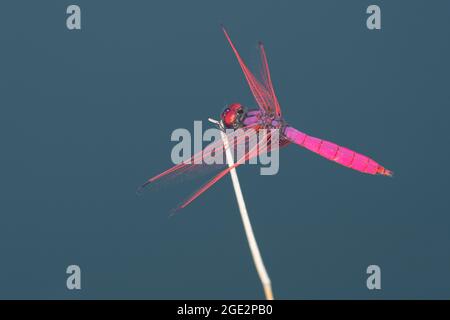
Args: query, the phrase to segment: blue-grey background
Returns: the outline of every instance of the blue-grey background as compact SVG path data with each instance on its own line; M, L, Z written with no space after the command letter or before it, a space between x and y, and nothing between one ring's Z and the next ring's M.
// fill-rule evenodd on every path
M442 1L164 1L7 1L0 4L0 298L150 298L263 299L262 289L253 266L229 178L224 179L175 217L169 217L169 210L198 186L195 180L137 196L135 190L144 180L170 167L171 133L175 128L192 128L194 121L218 115L225 104L238 101L249 106L255 105L238 65L219 27L223 22L247 63L254 69L258 62L257 41L264 40L278 97L287 120L301 130L365 153L395 172L395 178L364 175L330 162L293 145L281 151L281 169L277 176L260 176L256 167L240 168L239 174L256 235L273 282L275 297L288 299L407 298L450 298L449 133L450 3ZM66 266L77 263L82 269L82 291L66 290ZM66 27L66 6L75 3L82 9L82 31L69 31ZM374 263L382 268L382 291L369 291L366 287L366 267ZM366 27L366 7L378 3L382 11L382 31L369 31Z

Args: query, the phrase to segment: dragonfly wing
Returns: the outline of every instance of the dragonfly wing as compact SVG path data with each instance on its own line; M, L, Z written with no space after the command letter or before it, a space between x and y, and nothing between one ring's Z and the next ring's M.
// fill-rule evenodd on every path
M147 186L162 180L170 180L175 177L190 172L197 171L201 171L206 168L214 165L219 166L226 164L225 157L225 147L222 139L219 138L209 144L202 150L182 162L177 164L161 173L148 179L138 190L138 192L143 190ZM234 146L237 148L243 144L253 142L257 138L256 135L250 135L252 141L248 141L248 132L255 129L257 125L250 125L241 129L242 130L233 131L227 134L227 139L233 142Z
M225 147L222 139L218 139L207 146L202 150L183 162L178 164L159 174L147 180L138 190L139 193L147 186L156 185L162 183L170 183L181 180L184 180L189 177L195 177L206 174L217 173L214 177L204 185L183 203L178 209L184 208L229 172L230 168L227 168L227 163L225 159ZM258 145L256 131L255 134L249 134L249 130L254 129L254 126L249 126L240 130L234 131L227 134L227 138L230 144L234 146L234 152L237 162L235 167L249 160L265 150ZM240 153L239 150L245 150ZM254 146L256 146L257 153ZM219 163L215 162L217 159Z
M262 74L262 78L269 95L269 103L275 110L276 114L280 117L281 117L281 109L278 102L272 82L269 68L267 58L264 47L262 42L259 42L259 47L261 59L262 68L261 69Z
M207 171L206 169L214 169L221 166L217 164L215 168L211 165L207 165L207 163L212 163L207 161L209 159L216 153L213 152L222 152L223 146L222 140L218 140L211 143L205 147L202 151L198 152L192 156L181 163L177 164L161 173L148 179L145 183L138 188L138 193L142 192L144 188L150 185L155 184L161 182L169 182L179 177L185 176L187 174L195 174Z
M252 148L248 148L248 150L242 157L238 158L236 162L231 166L229 166L220 172L205 184L182 203L175 211L185 208L187 206L221 179L228 174L231 170L236 168L242 164L262 154L273 150L276 148L281 148L288 145L290 141L286 139L281 139L278 144L274 144L273 149L272 146L270 134L264 139L256 143ZM252 141L247 141L241 137L239 137L240 139L238 143L243 143L252 145ZM234 138L233 134L227 136L227 138L230 142Z
M222 27L224 33L232 49L235 54L238 61L244 74L251 91L257 103L262 110L268 113L276 112L281 114L279 105L273 89L270 77L270 73L268 68L267 59L265 54L264 47L260 43L260 48L262 63L263 83L256 78L248 68L244 62L230 38L225 28Z

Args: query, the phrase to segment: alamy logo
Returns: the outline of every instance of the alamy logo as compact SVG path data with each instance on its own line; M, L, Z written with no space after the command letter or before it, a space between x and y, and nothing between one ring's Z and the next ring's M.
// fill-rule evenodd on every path
M371 5L367 8L366 13L371 15L367 18L366 24L368 29L371 30L380 30L381 28L381 10L379 6L375 5Z
M77 5L71 5L67 7L66 12L66 13L71 15L67 17L66 21L66 25L69 30L80 30L81 28L81 10L79 6Z
M81 270L79 266L77 265L69 265L66 270L66 273L70 275L69 276L66 281L66 285L69 290L75 290L73 289L80 290L81 288Z
M379 266L377 265L372 265L368 266L366 271L370 276L367 278L366 285L369 290L373 290L375 289L380 290L381 288L381 270Z
M234 163L243 164L259 164L263 166L260 169L261 175L275 175L279 169L279 155L280 133L279 129L241 129L228 129L225 131L229 148L233 156ZM182 163L189 164L226 164L225 145L221 136L222 132L216 128L210 128L202 132L202 121L194 121L194 127L193 136L189 130L182 128L174 130L171 135L171 141L175 141L179 142L173 148L171 154L171 159L174 164L178 164ZM203 142L207 142L208 144L203 150Z

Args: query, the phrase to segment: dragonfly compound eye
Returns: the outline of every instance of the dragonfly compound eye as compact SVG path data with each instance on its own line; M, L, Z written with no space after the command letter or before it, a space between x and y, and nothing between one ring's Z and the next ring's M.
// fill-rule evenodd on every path
M231 108L227 108L222 112L221 117L223 123L226 128L233 128L235 124L237 117L237 115L235 111L230 109Z
M232 103L234 104L231 104L223 111L221 116L222 122L226 128L237 128L242 127L242 123L245 116L245 112L244 108L241 104L237 103Z

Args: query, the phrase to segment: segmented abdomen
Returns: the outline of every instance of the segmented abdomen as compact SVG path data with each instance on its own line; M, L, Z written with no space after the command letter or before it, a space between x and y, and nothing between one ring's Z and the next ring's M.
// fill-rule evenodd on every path
M334 161L342 165L367 174L378 174L391 176L392 172L388 170L373 160L366 156L349 149L328 141L316 138L308 135L292 127L285 127L284 134L287 139L296 144L314 152L332 161Z

